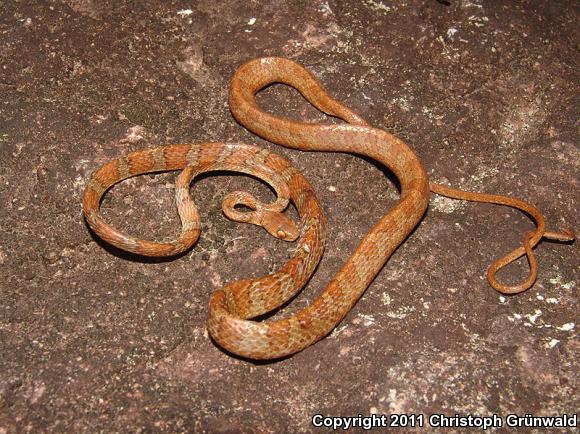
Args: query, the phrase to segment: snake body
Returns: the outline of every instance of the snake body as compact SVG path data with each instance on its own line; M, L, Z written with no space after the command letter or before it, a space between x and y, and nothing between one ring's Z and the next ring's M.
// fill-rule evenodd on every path
M431 183L419 159L405 143L386 131L372 127L358 115L331 97L310 72L295 62L280 58L262 58L245 63L236 71L231 82L229 101L231 112L238 122L257 135L283 146L306 151L326 151L354 153L373 159L390 169L400 181L401 193L397 204L385 214L364 237L342 267L311 304L286 318L258 322L251 320L280 306L298 292L310 277L322 255L325 238L325 222L320 205L308 181L286 159L255 147L239 144L208 143L199 145L172 145L138 151L113 161L97 170L87 185L83 201L83 212L90 227L107 242L136 253L153 256L173 255L188 249L199 237L199 216L189 194L190 181L198 174L214 170L233 170L253 175L271 184L279 197L273 204L263 204L247 194L238 192L227 197L223 205L224 213L233 219L262 225L274 236L288 240L299 237L293 256L277 271L264 277L229 283L212 294L209 304L208 331L217 343L230 352L253 359L273 359L296 353L324 337L345 317L393 253L420 221L428 206L430 190L453 198L500 203L528 211L539 222L535 232L526 235L523 246L496 262L494 272L525 253L531 259L531 248L543 237L569 240L571 235L544 231L543 215L529 204L501 196L464 192ZM99 212L100 200L109 187L126 178L144 173L183 169L176 182L176 202L182 225L181 235L175 241L163 243L141 240L122 233L104 222ZM263 111L256 102L255 94L272 83L284 83L295 88L320 111L346 121L342 124L304 123L278 117ZM282 213L290 200L295 204L301 221L300 230ZM521 287L493 287L504 292L519 292ZM243 213L236 209L237 204L245 205L251 211ZM535 281L535 268L530 259L532 280L528 287Z

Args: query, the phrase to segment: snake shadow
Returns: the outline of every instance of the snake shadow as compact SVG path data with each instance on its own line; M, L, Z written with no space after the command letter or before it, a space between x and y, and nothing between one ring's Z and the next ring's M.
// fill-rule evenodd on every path
M373 166L378 170L392 183L400 196L401 193L401 185L400 181L396 176L390 169L378 162L368 157L357 154L355 155ZM426 217L428 213L428 208L421 217L421 218L409 234L405 240L413 235L417 229L422 223ZM404 240L397 248L393 253L400 247L404 244Z
M360 158L372 165L380 171L394 186L399 194L401 194L401 185L400 181L391 170L374 160L366 156L356 155ZM429 211L428 207L427 210L422 214L421 218L407 237L407 238L411 237L422 223L427 216ZM405 243L403 241L397 248L397 249Z
M293 357L299 353L294 353L289 355L277 358L271 359L254 359L246 357L241 356L235 353L233 353L222 347L214 340L212 336L208 334L210 340L216 348L224 354L230 357L238 360L244 362L249 363L256 366L266 366L275 364L283 361L288 360ZM305 350L309 348L308 346Z

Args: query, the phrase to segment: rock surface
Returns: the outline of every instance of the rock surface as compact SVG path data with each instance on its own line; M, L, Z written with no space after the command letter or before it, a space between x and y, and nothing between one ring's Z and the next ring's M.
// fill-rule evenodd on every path
M202 211L203 236L193 251L173 260L146 260L126 255L92 238L79 211L84 184L97 166L143 146L185 142L236 141L259 144L288 157L303 170L316 189L329 219L329 241L323 261L305 291L278 315L304 307L331 278L362 237L398 198L395 186L380 168L352 155L302 153L268 144L237 125L227 109L228 80L238 65L251 58L270 55L291 57L309 67L332 93L372 123L401 137L415 149L433 179L461 188L514 195L536 204L546 215L552 228L580 228L578 204L580 154L577 146L578 92L578 4L572 1L388 0L221 2L55 0L51 2L13 1L0 4L0 373L0 433L22 431L83 431L308 432L313 415L425 414L571 414L578 409L579 342L577 338L579 247L544 243L537 249L541 272L534 288L515 297L501 297L484 280L488 264L517 245L532 224L517 211L489 205L462 203L434 197L423 223L394 255L352 311L330 336L296 356L270 363L254 363L232 357L214 345L205 331L206 305L212 291L231 280L266 274L284 262L291 247L257 228L225 221L218 206L225 192L244 187L268 198L268 189L242 176L206 177L191 190ZM117 226L147 239L170 237L179 230L172 197L175 173L132 179L112 189L103 202L103 213ZM326 120L290 89L275 85L260 94L260 103L270 111L299 119ZM499 274L503 281L516 282L526 276L526 264L522 261Z

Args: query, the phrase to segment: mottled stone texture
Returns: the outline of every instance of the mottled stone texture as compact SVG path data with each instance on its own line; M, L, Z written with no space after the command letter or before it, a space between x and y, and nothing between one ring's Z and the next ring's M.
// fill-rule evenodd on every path
M545 212L551 227L579 227L578 194L580 155L577 147L579 10L577 1L449 0L449 6L435 0L221 1L0 1L0 431L153 431L260 432L309 431L314 413L339 415L381 413L556 414L580 409L578 394L579 346L574 323L578 318L579 247L544 243L537 249L541 269L537 284L525 294L504 298L489 287L483 275L489 262L515 247L532 224L519 212L499 207L434 199L426 217L331 336L291 358L259 365L227 355L211 342L205 330L206 304L211 291L230 280L266 274L284 262L293 246L274 239L258 228L224 220L218 204L228 190L244 188L268 198L268 188L242 176L205 177L191 189L204 218L202 238L194 250L174 260L146 260L126 255L92 238L79 211L83 185L96 167L131 150L158 144L228 140L256 143L285 155L304 171L316 189L329 219L329 240L324 259L306 290L277 316L304 307L337 270L363 235L397 199L396 187L380 168L351 155L302 153L268 144L237 125L227 109L228 80L238 65L247 59L267 55L287 56L309 66L331 92L371 122L402 137L416 150L433 179L468 189L510 194L533 202ZM118 226L142 237L164 239L179 232L172 198L174 174L135 178L113 189L103 201L104 215ZM292 91L275 85L258 98L266 109L298 119L326 120ZM504 281L515 282L526 275L524 260L499 274Z

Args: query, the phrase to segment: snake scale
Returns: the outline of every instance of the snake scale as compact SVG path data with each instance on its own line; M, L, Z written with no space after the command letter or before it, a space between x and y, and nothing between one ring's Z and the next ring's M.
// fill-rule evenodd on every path
M370 126L366 121L329 95L312 74L298 63L282 58L261 58L244 63L232 77L229 99L230 110L239 123L257 135L276 144L305 151L349 152L370 158L389 168L401 183L400 199L363 238L342 267L311 304L286 318L258 321L251 320L282 305L300 291L314 271L323 253L326 222L320 205L311 186L301 173L285 159L264 149L237 143L178 144L140 150L107 163L93 174L86 187L83 199L83 213L88 224L99 237L122 249L146 256L169 256L188 250L198 239L200 231L199 214L190 196L190 183L198 174L218 170L242 172L256 177L270 184L278 196L272 204L263 204L248 193L236 192L229 194L222 203L223 212L231 219L263 226L273 236L289 241L298 240L292 256L279 270L267 276L230 283L213 293L209 301L208 330L215 341L227 351L252 359L274 359L298 352L329 334L355 304L393 253L420 221L428 206L430 191L457 199L497 203L514 207L527 212L536 222L536 230L525 235L523 245L492 264L488 272L489 284L502 293L517 293L529 288L536 279L537 265L531 249L543 238L567 241L574 239L572 232L559 233L546 231L543 215L534 207L522 201L502 196L466 192L431 183L420 161L408 145L390 133ZM155 242L138 239L117 230L104 221L99 211L100 201L109 188L124 179L141 174L182 169L176 181L175 197L183 231L175 241ZM263 111L256 102L255 94L272 83L283 83L295 88L320 111L346 122L341 124L303 123L278 117ZM524 283L505 287L494 278L497 270L526 254L530 265L530 275ZM283 213L290 201L294 204L300 217L300 229Z

